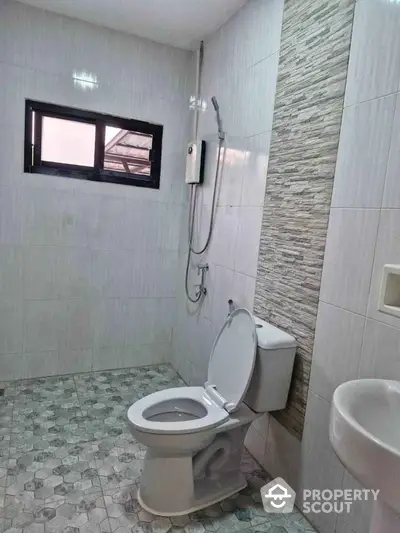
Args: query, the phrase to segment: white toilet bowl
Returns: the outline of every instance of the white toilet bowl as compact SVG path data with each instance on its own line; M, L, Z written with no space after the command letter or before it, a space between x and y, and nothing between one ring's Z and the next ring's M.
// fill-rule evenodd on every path
M273 334L273 349L269 352L268 364L256 365L256 387L248 391L251 382L256 361L258 338L254 317L246 309L237 309L229 317L220 331L214 344L209 363L208 380L204 387L190 387L174 388L157 392L139 400L130 407L127 414L128 427L135 438L147 447L139 489L139 500L143 507L151 513L166 516L182 515L215 503L237 492L246 486L246 481L240 471L240 461L245 436L250 423L270 405L276 410L285 407L292 370L296 343L293 338L282 332L285 343L277 335L277 329L262 322ZM271 385L271 392L260 391L260 379L263 387ZM254 411L244 402L246 393ZM281 384L277 389L276 380Z
M177 453L181 452L194 451L203 447L203 443L216 433L211 430L229 418L229 413L211 400L204 387L182 387L159 391L143 398L132 405L128 411L128 425L132 433L138 441L149 447Z

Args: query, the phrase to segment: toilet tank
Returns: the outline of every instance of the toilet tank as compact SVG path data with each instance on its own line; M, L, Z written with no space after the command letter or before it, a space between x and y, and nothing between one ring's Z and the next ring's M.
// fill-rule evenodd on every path
M256 360L252 378L248 390L244 399L245 403L254 411L259 412L268 412L282 409L286 406L292 374L297 343L293 337L272 325L256 317L255 318L257 329L258 344Z

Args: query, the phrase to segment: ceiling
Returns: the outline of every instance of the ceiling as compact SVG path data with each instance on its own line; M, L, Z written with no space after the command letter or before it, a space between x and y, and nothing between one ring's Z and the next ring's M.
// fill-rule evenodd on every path
M71 17L136 35L162 43L186 49L195 49L201 40L211 34L227 21L248 0L18 0L27 4Z

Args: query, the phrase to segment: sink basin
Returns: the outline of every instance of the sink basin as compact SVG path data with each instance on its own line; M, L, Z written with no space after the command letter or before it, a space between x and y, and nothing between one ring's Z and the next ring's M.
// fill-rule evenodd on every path
M381 504L400 515L400 382L376 379L363 379L347 382L337 388L333 396L330 425L330 440L336 454L342 463L365 488L381 490L378 497Z

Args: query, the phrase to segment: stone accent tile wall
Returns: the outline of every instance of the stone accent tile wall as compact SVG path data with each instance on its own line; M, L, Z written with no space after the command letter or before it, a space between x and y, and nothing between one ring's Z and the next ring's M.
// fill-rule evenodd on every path
M285 0L277 88L260 246L255 303L255 313L273 324L294 335L298 342L294 373L287 409L274 415L292 433L301 438L306 407L323 260L344 100L355 0Z

